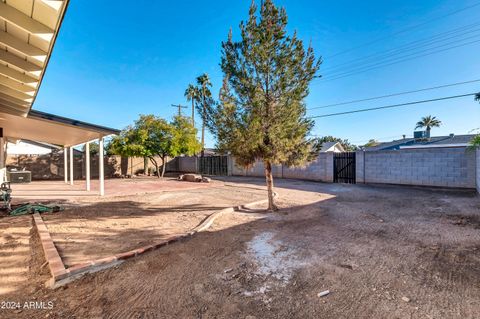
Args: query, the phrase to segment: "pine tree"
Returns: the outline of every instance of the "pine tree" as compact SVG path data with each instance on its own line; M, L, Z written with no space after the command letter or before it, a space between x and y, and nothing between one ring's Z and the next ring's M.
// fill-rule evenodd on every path
M237 163L246 166L252 165L256 160L263 160L268 191L268 210L276 210L273 195L273 186L272 165L283 164L290 166L301 166L316 155L317 145L307 137L314 124L311 119L306 118L306 107L304 101L309 92L309 84L316 74L322 61L315 59L313 50L310 46L305 51L303 43L295 34L288 36L286 31L287 17L285 9L276 7L271 0L265 0L262 4L257 18L257 8L253 1L250 8L248 21L240 23L241 41L237 42L233 41L231 30L227 41L222 43L222 54L221 67L224 74L223 86L220 91L220 101L217 105L209 128L216 137L219 150L229 151L235 156Z

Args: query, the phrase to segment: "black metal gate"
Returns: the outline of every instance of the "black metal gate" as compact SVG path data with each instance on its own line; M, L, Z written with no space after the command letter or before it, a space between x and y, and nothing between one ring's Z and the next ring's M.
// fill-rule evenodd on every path
M228 156L210 156L206 157L198 157L199 163L199 173L206 175L215 175L226 176L228 173Z
M334 153L334 183L345 183L356 184L356 160L355 156L356 156L355 152L347 152L343 153Z

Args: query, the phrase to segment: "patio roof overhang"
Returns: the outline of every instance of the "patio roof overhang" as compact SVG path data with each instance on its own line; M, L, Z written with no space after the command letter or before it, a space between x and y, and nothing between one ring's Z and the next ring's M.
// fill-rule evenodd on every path
M78 145L84 143L106 136L119 133L118 130L88 123L58 116L52 114L31 110L27 117L19 116L0 112L0 125L3 129L3 135L12 141L25 139L54 144L66 147Z
M69 1L65 0L0 0L0 111L16 115L27 116L36 97L56 39Z

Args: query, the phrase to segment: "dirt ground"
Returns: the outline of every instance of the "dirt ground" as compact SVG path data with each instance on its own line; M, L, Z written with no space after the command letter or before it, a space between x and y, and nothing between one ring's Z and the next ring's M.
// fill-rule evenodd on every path
M480 318L480 197L473 192L388 186L342 185L285 180L279 179L276 183L281 211L270 214L264 213L261 208L224 215L215 222L212 228L191 238L148 253L108 270L86 276L54 291L42 287L49 276L42 254L31 253L24 259L28 269L28 285L19 285L16 290L0 295L0 301L41 301L53 309L0 309L1 318L278 318ZM263 189L263 179L234 178L227 181L228 188L254 191ZM33 231L29 241L32 253L41 249ZM319 293L330 290L328 295L320 297ZM11 230L2 228L3 237ZM2 256L9 254L2 249Z
M103 202L92 204L86 204L78 202L74 205L67 205L65 211L58 213L44 214L43 218L51 234L53 240L65 265L70 266L90 260L106 257L158 242L167 237L178 234L185 234L193 229L212 213L221 209L263 199L266 191L246 187L220 186L202 189L195 189L157 194L143 194L135 196L121 197L115 197Z

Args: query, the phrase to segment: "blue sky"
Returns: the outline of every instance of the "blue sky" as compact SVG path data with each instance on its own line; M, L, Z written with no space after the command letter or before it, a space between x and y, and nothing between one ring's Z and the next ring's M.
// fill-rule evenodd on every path
M153 113L169 119L177 112L170 104L188 104L183 95L187 85L203 72L209 73L212 79L214 96L218 96L222 75L219 67L221 41L226 39L229 28L233 28L234 37L239 35L238 23L246 18L250 1L136 1L136 6L114 5L108 1L71 1L34 107L39 110L120 129L131 123L141 114ZM437 34L480 22L480 5L456 14L449 14L461 8L476 5L476 1L433 0L349 1L278 0L274 2L286 8L289 19L288 30L295 30L306 43L311 42L316 54L325 58L319 73L325 78L313 80L306 107L312 107L445 84L480 79L480 42L467 45L450 50L334 80L327 81L329 75L342 65L387 50L394 50L413 41L434 38ZM443 121L443 127L433 130L433 135L464 134L480 126L480 105L468 97L459 99L387 110L317 119L313 134L339 136L359 145L373 138L383 141L400 138L402 134L412 135L415 124L422 116L431 114ZM367 102L309 111L308 115L317 115L480 91L480 82L472 84ZM458 44L480 40L480 25L462 37L454 37L426 48L454 41ZM356 64L356 67L367 67L377 60L365 59L369 64ZM214 146L214 140L207 135L207 146ZM360 47L340 55L336 54L356 47ZM403 55L416 53L402 49ZM372 45L363 45L377 39Z

